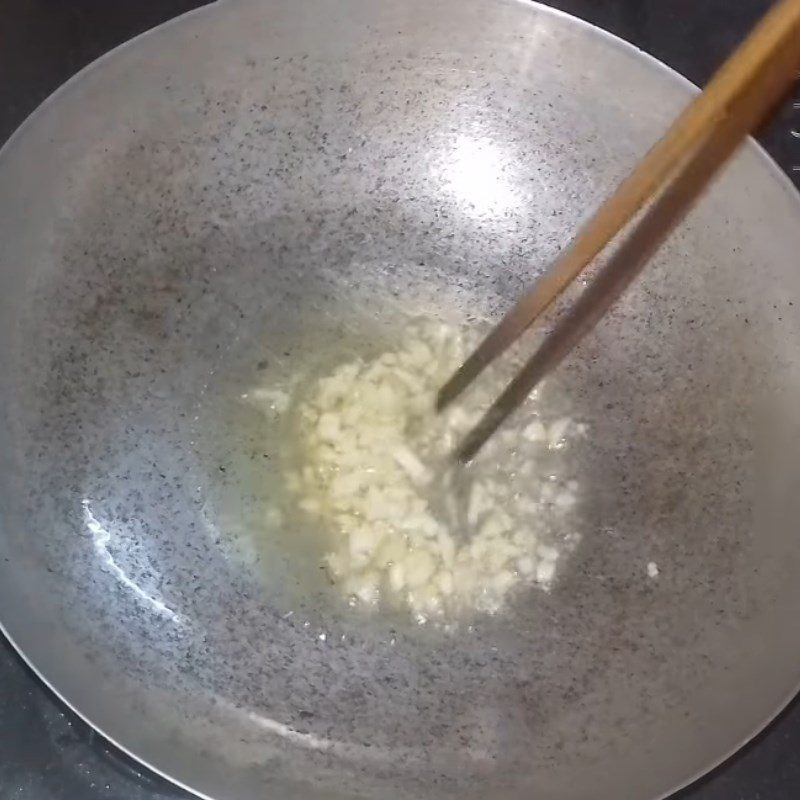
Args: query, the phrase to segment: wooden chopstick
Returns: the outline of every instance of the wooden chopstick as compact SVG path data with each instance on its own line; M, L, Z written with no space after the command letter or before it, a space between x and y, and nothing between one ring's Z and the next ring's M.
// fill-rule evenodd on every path
M583 227L550 268L514 306L443 387L437 396L437 408L441 410L460 394L491 362L505 351L536 320L603 249L611 242L676 171L691 153L706 140L714 129L726 120L743 97L752 97L754 87L780 71L781 85L788 87L800 61L793 56L800 47L800 0L781 0L767 14L758 26L715 75L704 92L697 97L676 120L663 138L650 150L612 195ZM759 124L776 100L773 100L743 133L741 139Z
M673 228L681 221L708 183L746 137L762 123L789 88L800 64L800 0L781 0L721 70L705 92L684 113L661 141L655 146L559 258L549 272L513 308L439 393L438 404L440 409L458 395L484 367L505 350L654 196L655 200L611 259L462 444L457 454L462 461L470 460L490 435L525 398L546 373L556 366L596 324L641 270Z

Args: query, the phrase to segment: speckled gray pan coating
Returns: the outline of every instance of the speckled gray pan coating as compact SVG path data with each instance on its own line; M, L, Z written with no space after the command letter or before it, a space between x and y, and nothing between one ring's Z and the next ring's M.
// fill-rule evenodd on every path
M301 364L335 357L337 331L392 331L398 306L494 317L535 277L691 94L690 86L642 53L576 21L514 0L278 0L214 5L139 39L85 71L39 111L0 156L0 619L26 657L67 700L115 741L158 770L216 800L514 798L549 800L651 800L713 764L761 726L791 694L800 676L800 545L790 519L797 501L800 358L800 200L757 147L751 144L624 300L553 381L592 433L571 454L581 486L581 546L564 565L552 594L521 594L507 613L454 635L344 608L324 586L297 588L316 565L296 563L276 544L248 549L246 531L257 526L264 495L280 484L267 423L253 422L235 403L250 385L281 381ZM646 577L650 560L661 568L656 580Z

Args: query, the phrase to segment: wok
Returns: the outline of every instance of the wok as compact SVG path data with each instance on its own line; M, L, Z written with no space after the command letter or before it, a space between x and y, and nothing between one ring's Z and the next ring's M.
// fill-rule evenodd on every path
M548 264L579 223L654 140L694 90L686 81L631 46L574 19L526 2L324 0L241 2L213 4L139 38L86 68L37 111L0 154L0 616L4 632L61 697L121 748L186 788L211 798L504 798L652 800L693 779L751 737L787 702L800 682L800 551L796 539L800 357L800 199L764 153L752 141L607 320L554 378L591 432L579 451L581 543L560 571L552 592L520 593L507 611L453 632L347 608L315 576L319 558L296 529L273 541L258 538L264 502L281 482L272 424L240 401L250 386L281 381L309 363L335 361L337 341L397 331L398 308L494 319Z

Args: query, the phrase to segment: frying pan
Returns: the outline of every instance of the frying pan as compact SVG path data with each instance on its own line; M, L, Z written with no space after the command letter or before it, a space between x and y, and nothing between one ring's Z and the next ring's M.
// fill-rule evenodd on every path
M262 798L540 798L544 800L654 800L708 769L757 732L787 702L800 682L800 549L796 541L800 359L800 198L752 141L616 309L553 380L589 433L573 453L582 490L577 528L582 543L563 565L551 592L520 592L504 613L476 618L454 632L347 607L317 576L319 562L302 526L264 537L262 519L282 480L274 420L247 407L241 395L341 357L340 342L391 340L406 313L493 318L544 269L578 224L657 137L694 88L640 51L575 19L517 0L240 2L213 4L141 37L85 69L37 111L0 154L0 617L4 631L54 691L109 738L153 769L205 797L227 800Z

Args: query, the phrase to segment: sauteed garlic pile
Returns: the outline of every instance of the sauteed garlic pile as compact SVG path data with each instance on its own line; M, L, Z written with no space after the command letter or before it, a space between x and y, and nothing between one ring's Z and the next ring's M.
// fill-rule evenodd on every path
M578 484L558 471L560 452L583 427L564 417L545 418L534 395L513 421L468 468L454 464L451 454L457 442L476 420L491 398L475 388L466 401L437 416L432 409L437 389L465 357L468 343L462 331L454 326L425 321L410 325L397 345L371 360L350 360L311 382L290 409L299 443L299 464L286 478L301 510L325 527L330 548L323 561L331 579L352 603L374 605L383 602L407 607L419 621L450 618L473 611L495 612L503 606L512 588L524 582L548 590L554 579L561 550L574 546L577 536L569 532L569 519L577 500Z

